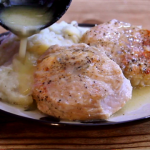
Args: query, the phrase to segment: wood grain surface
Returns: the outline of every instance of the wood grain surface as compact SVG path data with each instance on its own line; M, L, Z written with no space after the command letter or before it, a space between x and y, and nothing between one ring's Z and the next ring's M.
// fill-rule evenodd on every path
M1 113L0 115L1 119L0 126L0 149L18 148L22 149L23 148L56 148L73 149L71 148L78 149L102 149L106 148L108 149L141 148L150 148L150 122L149 120L130 123L119 125L87 127L85 126L80 127L74 126L51 126L48 124L42 123L21 118L14 117Z
M71 6L68 11L62 18L61 20L66 20L64 21L70 22L73 20L75 20L79 22L80 23L95 23L97 24L108 21L112 19L117 19L121 21L128 22L129 22L135 25L141 25L145 28L146 28L150 29L150 8L149 10L150 5L150 1L148 0L73 0Z
M3 149L137 149L135 148L144 149L150 149L150 119L145 120L136 122L123 124L119 125L103 126L88 127L80 126L82 127L70 126L52 126L48 124L40 122L33 121L26 119L8 115L4 113L0 112L0 150ZM60 19L69 22L75 20L81 23L101 23L109 20L114 18L137 25L142 25L146 28L150 28L149 23L150 25L150 0L73 0L72 4L67 13ZM0 28L1 33L5 31L4 29Z
M80 127L74 126L51 126L48 124L42 123L21 118L14 117L6 115L4 112L0 114L1 119L0 126L0 149L18 148L22 149L23 148L29 149L28 148L51 148L76 149L122 149L126 148L130 149L137 148L150 148L150 121L148 120L144 121L140 121L132 123L128 123L120 125L102 126L88 127L84 126Z

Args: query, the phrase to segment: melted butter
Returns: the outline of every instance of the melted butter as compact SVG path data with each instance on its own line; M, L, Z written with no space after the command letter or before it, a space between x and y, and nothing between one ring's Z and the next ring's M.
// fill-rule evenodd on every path
M150 104L150 87L143 87L141 88L133 89L132 98L132 99L127 102L124 107L113 115L114 117L122 115L124 115L131 112L136 110L145 105Z
M31 94L32 90L31 92L32 88L33 82L33 75L35 68L36 65L32 62L34 61L32 60L30 55L32 54L27 53L26 57L25 58L24 62L20 61L20 59L17 55L13 60L13 68L16 73L17 73L18 77L19 87L18 86L19 92L23 95L27 95Z

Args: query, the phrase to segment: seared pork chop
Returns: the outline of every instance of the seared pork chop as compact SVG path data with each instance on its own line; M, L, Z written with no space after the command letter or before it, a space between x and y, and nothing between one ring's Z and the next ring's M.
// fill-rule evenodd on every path
M119 66L96 47L91 47L85 44L77 44L70 47L51 46L48 51L47 51L39 58L36 71L35 72L34 77L33 98L36 100L38 109L44 113L64 120L86 120L105 119L109 117L114 113L123 107L127 101L131 98L132 88L129 80L125 78Z
M80 42L87 43L88 45L95 46L100 48L103 47L105 52L107 56L113 60L120 66L123 71L124 75L131 81L131 83L134 87L141 86L145 86L150 85L150 31L148 30L143 29L139 26L134 26L128 23L121 22L115 19L100 25L98 25L92 28L84 34Z

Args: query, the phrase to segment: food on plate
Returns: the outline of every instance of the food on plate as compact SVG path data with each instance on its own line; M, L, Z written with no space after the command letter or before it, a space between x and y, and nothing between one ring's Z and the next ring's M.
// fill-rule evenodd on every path
M86 43L89 45L99 47L103 47L105 52L107 56L116 62L121 68L125 76L126 77L130 80L133 87L149 86L150 84L150 31L144 29L143 30L141 26L134 26L128 23L118 21L114 19L110 21L109 22L98 25L92 28L84 34L80 42Z
M73 21L69 24L63 21L60 23L56 23L51 26L50 27L43 30L38 34L36 34L28 38L27 51L32 52L35 54L41 55L42 54L52 45L59 44L57 45L64 46L69 46L79 42L82 36L89 28L82 28L78 26L77 22Z
M2 101L18 105L23 107L27 107L31 105L33 102L32 95L32 91L33 73L36 66L36 62L39 56L45 52L48 48L49 46L57 44L61 46L67 46L72 45L79 42L82 35L89 29L87 28L82 28L78 27L77 22L74 21L70 24L69 24L65 22L57 23L48 28L43 30L39 33L32 36L28 38L27 52L24 64L18 58L19 44L19 40L14 34L10 33L7 35L1 37L0 52L0 86L0 97Z
M125 78L119 66L106 55L102 46L98 48L84 44L78 44L85 33L90 28L84 28L78 27L78 23L73 21L70 25L65 22L56 23L50 27L28 38L27 51L24 61L20 60L18 52L19 50L19 41L17 37L11 33L1 38L0 51L0 56L3 60L0 60L0 97L2 101L21 106L26 108L31 106L35 100L40 111L46 114L65 120L86 120L105 119L109 117L124 106L127 101L132 97L132 87L129 80Z
M131 98L132 92L132 88L129 80L125 78L119 66L113 61L105 55L102 50L95 47L91 47L85 44L75 44L72 46L57 46L59 45L51 46L38 60L37 65L34 76L33 97L37 104L38 109L44 113L64 120L86 120L105 119L109 117L114 113L123 107L127 101Z

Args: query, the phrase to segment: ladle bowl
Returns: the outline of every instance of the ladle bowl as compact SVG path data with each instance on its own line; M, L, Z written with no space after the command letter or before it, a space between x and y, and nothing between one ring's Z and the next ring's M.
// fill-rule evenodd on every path
M39 30L41 30L51 25L57 21L62 17L69 7L71 3L72 0L0 0L0 13L5 9L10 8L8 7L19 6L23 6L38 7L42 9L43 8L45 9L46 7L46 12L44 13L51 13L50 19L48 23L47 23L43 26L38 29ZM6 25L1 19L0 17L0 25L6 29L7 30L11 30L9 31L13 32L11 28Z

